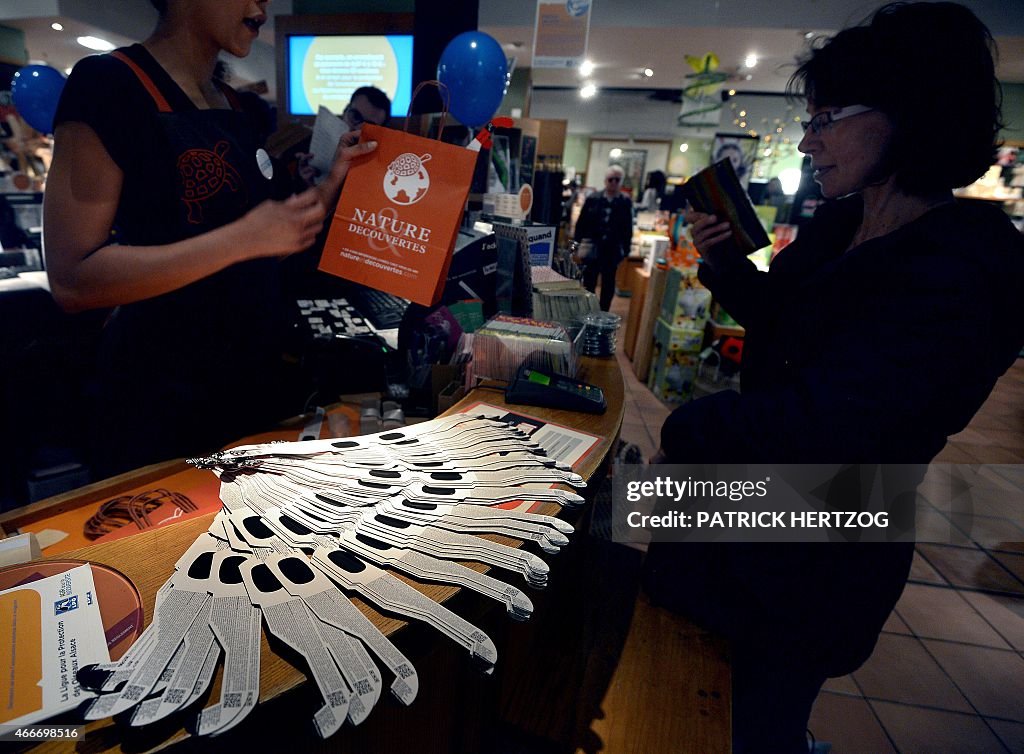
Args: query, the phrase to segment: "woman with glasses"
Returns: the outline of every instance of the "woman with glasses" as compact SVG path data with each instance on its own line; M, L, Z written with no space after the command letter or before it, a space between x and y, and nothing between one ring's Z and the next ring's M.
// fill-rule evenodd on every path
M679 463L928 464L952 435L963 429L1024 346L1024 299L1018 293L1024 274L1024 241L998 207L955 201L950 190L978 179L991 164L1000 127L1000 87L994 75L992 35L971 11L954 3L900 3L883 7L865 24L845 30L811 50L791 79L791 93L806 100L808 117L799 150L809 155L825 202L764 274L732 246L730 226L720 218L691 211L694 241L703 258L699 276L730 314L746 327L741 394L727 390L676 409L663 426L659 460ZM655 600L686 613L732 639L735 751L806 752L805 727L815 696L826 678L852 672L870 656L879 633L904 588L914 544L841 544L652 544L647 565L647 586Z
M234 91L214 76L220 52L246 57L267 19L267 0L152 0L160 17L152 35L141 43L81 60L70 75L55 116L55 147L44 204L44 248L50 285L56 301L68 311L111 310L100 338L97 366L88 396L95 476L101 477L157 461L208 451L294 409L282 405L276 417L268 408L282 393L276 389L284 321L278 308L278 259L308 247L316 237L354 157L372 150L372 145L348 146L322 185L288 197L288 184L261 147L258 128L243 110Z

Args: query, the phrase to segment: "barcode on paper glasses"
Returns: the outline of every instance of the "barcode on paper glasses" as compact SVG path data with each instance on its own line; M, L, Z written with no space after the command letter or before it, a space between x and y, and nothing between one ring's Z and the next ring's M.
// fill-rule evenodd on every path
M550 457L560 461L573 457L574 452L582 443L582 439L561 433L549 427L542 428L534 437L544 448Z

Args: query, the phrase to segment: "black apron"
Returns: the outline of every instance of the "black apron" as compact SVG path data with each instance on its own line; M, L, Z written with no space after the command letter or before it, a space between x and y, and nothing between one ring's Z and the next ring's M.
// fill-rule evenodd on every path
M243 262L178 290L151 299L118 307L104 327L93 389L93 462L98 477L162 460L205 452L248 432L265 427L274 390L280 358L282 312L275 259ZM120 50L112 54L131 68L155 102L160 139L166 146L165 169L152 177L173 187L174 210L155 208L152 226L118 238L125 244L145 244L168 243L197 236L236 220L271 195L271 183L257 167L258 135L228 86L222 89L235 109L174 109L146 71Z

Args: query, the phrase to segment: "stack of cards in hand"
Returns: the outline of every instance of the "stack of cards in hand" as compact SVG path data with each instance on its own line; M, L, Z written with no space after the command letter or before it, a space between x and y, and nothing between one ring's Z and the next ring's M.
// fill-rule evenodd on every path
M324 738L337 731L346 720L359 725L379 699L384 682L374 655L393 677L390 691L403 705L413 702L419 680L411 663L344 594L355 593L384 611L425 622L464 648L490 673L497 658L496 646L484 632L384 569L391 569L421 580L461 586L501 602L512 619L528 620L534 607L521 589L455 561L472 560L519 574L531 588L547 585L549 567L537 553L504 545L474 535L493 532L531 542L543 553L554 554L567 544L573 526L553 517L493 507L506 501L535 500L576 507L584 501L578 494L552 485L585 486L583 478L552 459L529 436L501 420L460 414L409 427L357 438L245 446L192 462L219 474L223 507L209 528L178 561L173 575L158 593L152 624L119 662L85 668L78 674L82 685L100 693L84 710L88 720L130 712L130 725L146 725L190 706L206 692L223 654L223 675L219 700L189 717L189 729L202 736L223 733L244 720L259 698L261 625L304 658L324 702L312 717L316 731Z

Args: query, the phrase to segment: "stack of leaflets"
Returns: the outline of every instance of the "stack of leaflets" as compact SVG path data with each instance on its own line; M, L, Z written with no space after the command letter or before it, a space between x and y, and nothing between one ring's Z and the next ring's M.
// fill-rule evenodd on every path
M594 294L585 290L579 281L564 276L552 269L538 267L533 269L533 312L536 319L557 322L568 328L578 323L585 314L599 311L599 304Z
M473 380L486 378L511 381L521 366L527 366L565 375L576 375L577 360L570 337L565 327L555 322L501 315L496 315L474 334L472 360L467 371L467 383L471 385Z

